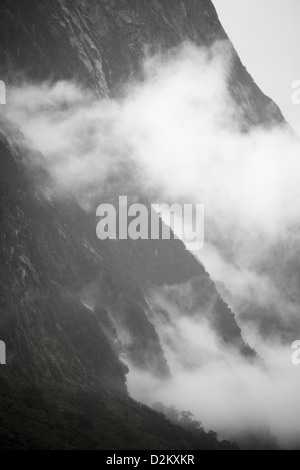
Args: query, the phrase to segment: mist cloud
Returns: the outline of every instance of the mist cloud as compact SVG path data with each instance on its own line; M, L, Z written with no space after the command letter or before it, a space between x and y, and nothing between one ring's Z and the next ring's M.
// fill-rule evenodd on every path
M205 247L198 255L212 276L223 284L223 292L238 317L246 338L261 355L270 371L270 375L221 346L210 326L204 322L189 319L173 305L165 305L163 298L156 293L156 303L163 303L173 322L156 324L174 377L172 383L161 383L152 377L132 368L128 379L131 392L136 398L151 404L157 400L174 404L181 409L189 409L205 423L227 436L249 430L266 429L288 447L300 432L299 407L299 370L291 364L290 344L283 344L275 335L263 338L256 327L257 314L253 315L253 323L246 322L242 314L246 304L255 302L271 320L275 310L285 324L297 319L300 304L288 301L288 278L272 269L274 259L278 256L277 268L294 251L299 253L300 187L299 143L287 127L279 126L269 130L258 128L242 133L239 108L233 101L227 85L231 69L231 48L226 42L217 44L211 49L202 49L188 43L166 55L146 59L143 82L129 84L125 95L118 100L98 99L88 91L71 82L28 84L9 90L6 112L8 118L18 124L31 146L41 151L45 157L44 164L51 175L56 191L71 191L83 205L100 193L111 175L119 176L126 169L132 184L140 184L140 179L155 184L160 202L184 201L205 204L206 220ZM282 258L278 255L279 247L284 253Z

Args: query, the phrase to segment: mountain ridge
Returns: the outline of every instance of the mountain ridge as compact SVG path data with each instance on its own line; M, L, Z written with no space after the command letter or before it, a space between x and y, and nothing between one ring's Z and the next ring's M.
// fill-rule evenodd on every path
M7 345L7 367L0 372L12 386L35 386L49 397L60 395L66 407L70 394L110 394L126 397L126 358L138 368L168 378L171 374L159 336L146 309L151 309L146 295L150 287L176 287L191 283L199 311L204 310L218 334L220 340L233 345L240 354L250 360L257 360L257 355L244 341L233 312L223 300L202 264L193 257L179 240L101 242L96 238L94 216L87 213L69 197L57 197L49 187L47 173L32 164L34 158L19 132L5 122L1 127L5 137L0 140L0 151L2 168L0 184L1 196L1 298L0 335ZM152 54L170 49L189 39L202 46L209 46L218 40L228 40L210 0L127 1L33 0L30 9L20 0L4 0L1 5L0 32L1 49L0 54L1 72L8 88L28 80L33 82L75 80L94 91L95 95L107 98L120 95L127 81L141 79L145 48ZM241 112L246 127L263 125L267 127L284 122L281 112L276 105L259 90L233 50L234 57L229 84L230 90ZM125 397L124 411L129 413L130 406Z

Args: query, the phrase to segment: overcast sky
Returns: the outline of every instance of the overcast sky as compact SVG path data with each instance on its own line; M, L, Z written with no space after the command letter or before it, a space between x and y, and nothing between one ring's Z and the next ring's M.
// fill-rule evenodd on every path
M293 81L300 80L300 0L213 0L223 26L239 54L242 61L261 89L279 105L285 117L300 135L300 105L293 104L291 99L292 93L291 85Z

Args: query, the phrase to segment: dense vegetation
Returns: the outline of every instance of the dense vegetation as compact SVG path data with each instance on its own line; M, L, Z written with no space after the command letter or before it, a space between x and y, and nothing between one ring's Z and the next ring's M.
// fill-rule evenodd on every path
M35 387L26 388L16 391L3 378L0 382L0 450L99 450L146 449L150 450L185 449L236 449L234 445L224 441L220 443L214 433L206 433L200 428L198 433L194 430L186 430L170 423L164 415L155 412L143 405L135 402L124 395L116 396L103 392L99 397L82 392L69 397L68 405L53 401L48 398Z

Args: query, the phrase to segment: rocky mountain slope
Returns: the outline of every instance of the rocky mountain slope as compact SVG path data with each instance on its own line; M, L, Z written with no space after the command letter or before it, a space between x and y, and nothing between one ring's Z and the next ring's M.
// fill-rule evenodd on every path
M142 411L127 397L126 382L127 363L166 379L171 373L158 334L151 320L151 305L146 297L150 287L181 286L191 282L194 301L193 313L198 316L200 310L213 326L219 337L249 359L256 360L256 354L244 341L232 311L222 299L205 269L178 240L102 242L96 238L94 218L87 213L70 197L56 195L51 189L48 174L34 163L34 155L17 128L2 117L1 122L0 149L1 161L0 192L1 230L0 337L7 344L7 366L0 371L11 387L35 386L51 399L57 399L63 408L70 405L71 395L81 394L92 396L96 406L98 391L101 407L113 407L120 422L125 423L127 413L137 414L139 426L144 429L147 410ZM30 2L18 0L2 0L0 8L0 51L1 77L9 87L27 80L35 82L47 80L72 79L93 90L96 96L109 97L120 95L129 78L141 78L143 59L147 51L167 50L188 39L199 45L209 45L220 39L227 39L210 0L76 0L34 0ZM260 91L235 53L230 79L231 92L240 108L245 126L270 125L284 121L277 106ZM177 446L199 446L199 441L188 444L190 436L178 436ZM162 418L154 413L149 419L162 426ZM122 394L123 405L116 407L115 394ZM147 445L153 434L152 429L139 446ZM77 398L75 409L85 413L88 407L81 407ZM107 445L116 446L118 441L112 434ZM158 446L156 438L151 445Z
M3 396L1 408L0 435L2 449L43 449L153 448L215 448L232 447L228 442L219 443L215 436L204 432L190 433L170 424L165 418L129 399L126 388L127 365L119 358L121 354L137 366L167 379L170 373L157 333L145 314L146 302L139 287L123 272L117 256L107 244L101 244L96 238L90 218L72 199L55 197L47 186L48 175L31 164L30 155L19 135L4 123L1 139L1 281L0 285L1 311L1 335L7 346L7 365L1 368L0 392ZM95 306L93 311L84 305L84 297L91 288L94 294ZM127 330L134 339L129 345L120 341ZM59 434L52 435L55 428L61 429ZM15 435L13 422L19 430Z

